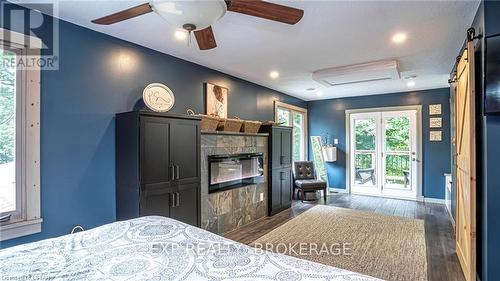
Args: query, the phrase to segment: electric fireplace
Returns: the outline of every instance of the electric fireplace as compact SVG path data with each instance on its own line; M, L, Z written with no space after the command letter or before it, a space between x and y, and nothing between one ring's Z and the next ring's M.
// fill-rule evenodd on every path
M218 155L208 156L209 172L209 193L226 190L252 184L260 183L264 183L263 154L261 153L250 153L248 154Z

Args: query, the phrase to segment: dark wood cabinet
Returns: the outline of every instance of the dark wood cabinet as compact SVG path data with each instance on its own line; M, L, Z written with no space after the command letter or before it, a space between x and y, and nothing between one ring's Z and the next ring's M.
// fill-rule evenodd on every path
M274 131L274 135L271 127L269 134L270 134L269 139L269 150L270 148L269 155L272 155L269 159L271 168L274 169L279 169L283 165L282 162L283 158L282 157L282 135L280 130L275 128Z
M200 131L199 118L195 117L147 112L129 112L117 114L116 119L116 197L117 219L121 220L148 215L157 215L171 217L196 226L200 226Z
M171 217L170 216L172 197L174 190L170 188L161 188L157 189L143 189L140 193L140 209L139 213L134 216L130 217L122 217L119 215L117 215L118 219L127 219L139 216L158 215L167 217ZM117 205L122 203L117 203Z
M291 128L287 128L285 129L277 129L277 133L279 130L281 134L281 156L280 161L281 167L291 167L293 162L292 157L292 130Z
M282 206L291 206L292 200L292 172L291 168L285 168L280 174L280 184L281 184L280 188L281 192L281 202Z
M194 122L190 120L175 119L170 121L171 130L172 134L170 136L170 157L171 165L174 166L175 179L181 184L185 184L195 182L199 182L200 172L200 136L199 138L200 132L199 122Z
M277 210L281 209L282 205L281 200L281 187L282 189L281 175L282 171L279 169L273 169L270 173L270 177L268 189L268 212L271 216L272 210Z
M198 205L198 198L200 198L199 184L195 183L190 183L192 184L187 184L178 186L177 192L173 198L175 202L175 207L172 207L170 213L170 217L180 221L193 225L199 225L198 221L199 219L199 210L191 207Z
M170 124L168 119L155 117L141 116L140 119L140 139L139 143L140 147L140 170L141 174L140 181L144 188L169 187L172 176L171 172L166 174L166 171L170 171L171 165L169 157L170 151L169 142L167 141L170 137ZM116 138L117 146L122 144L123 140ZM122 121L117 117L117 123ZM119 164L129 164L127 163L116 163ZM117 136L121 133L117 132Z
M283 210L291 207L292 199L292 127L276 126L262 126L261 132L269 134L269 142L268 146L269 152L269 169L268 173L269 177L268 196L268 214L273 215Z

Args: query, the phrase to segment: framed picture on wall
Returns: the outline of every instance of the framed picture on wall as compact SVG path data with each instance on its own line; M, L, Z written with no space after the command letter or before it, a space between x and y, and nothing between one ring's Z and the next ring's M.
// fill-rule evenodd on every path
M442 114L441 104L433 104L429 105L429 115L438 115Z
M441 128L442 126L442 118L440 117L433 117L429 119L430 121L430 125L429 123L430 128Z
M442 131L430 131L430 140L431 142L435 142L442 141Z
M227 105L228 89L211 83L205 83L206 108L206 114L214 117L227 118Z

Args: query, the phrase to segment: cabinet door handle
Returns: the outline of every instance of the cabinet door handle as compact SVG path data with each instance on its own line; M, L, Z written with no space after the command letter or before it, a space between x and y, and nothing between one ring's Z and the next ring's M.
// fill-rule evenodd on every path
M169 193L169 207L175 207L175 197L174 193Z
M179 206L180 204L180 195L177 191L176 193L176 206Z
M175 167L173 164L170 168L171 176L170 175L171 180L175 180Z
M180 168L177 164L175 167L176 167L176 179L179 180L180 178Z

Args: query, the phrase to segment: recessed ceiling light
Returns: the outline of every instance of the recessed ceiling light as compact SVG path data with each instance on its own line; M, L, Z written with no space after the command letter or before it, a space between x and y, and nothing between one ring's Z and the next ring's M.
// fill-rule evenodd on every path
M320 90L321 91L317 91L316 94L318 96L322 96L323 94L324 93Z
M271 71L269 75L271 77L269 78L276 79L279 77L279 72L277 71Z
M407 81L407 86L410 87L414 87L416 85L415 81L409 81L408 83Z
M181 41L186 39L187 37L187 32L186 32L182 30L179 30L175 31L174 35L177 40Z
M405 42L407 38L407 37L406 33L397 33L393 35L392 39L393 43L400 44Z

